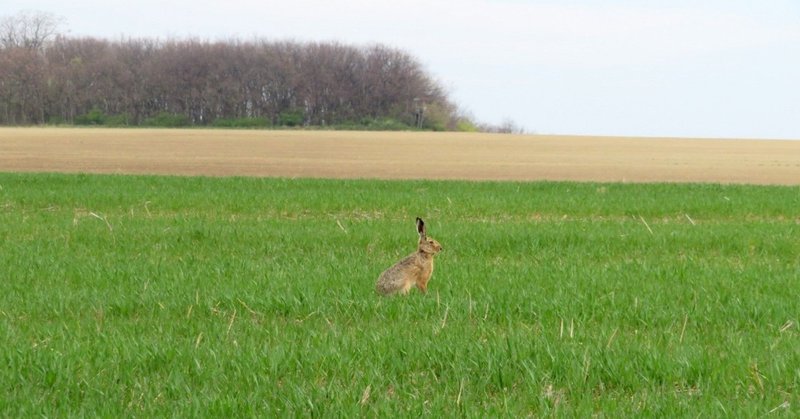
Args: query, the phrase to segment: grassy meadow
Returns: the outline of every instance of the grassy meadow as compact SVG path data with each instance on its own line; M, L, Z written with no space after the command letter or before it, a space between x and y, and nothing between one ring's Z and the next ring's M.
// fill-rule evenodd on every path
M671 184L526 183L424 181L310 180L237 178L0 174L0 417L60 416L259 416L419 416L522 417L527 416L798 417L800 406L800 188ZM429 234L443 244L427 294L380 299L372 286L381 271L416 248L415 216L425 218Z

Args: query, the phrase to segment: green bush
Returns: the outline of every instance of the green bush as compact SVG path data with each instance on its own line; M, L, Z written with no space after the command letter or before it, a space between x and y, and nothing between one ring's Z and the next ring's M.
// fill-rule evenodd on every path
M104 125L109 126L113 126L117 127L122 126L126 126L130 125L131 117L126 113L121 113L123 114L111 115L107 116L105 119Z
M422 127L424 130L441 131L447 131L450 120L450 115L449 111L440 105L436 104L431 104L426 107L423 118Z
M93 107L90 111L85 114L75 117L74 123L77 125L103 125L105 122L107 117L103 111L97 107Z
M412 128L408 125L393 118L375 118L373 119L368 119L362 122L362 128L369 130L378 130L395 131L408 130Z
M297 109L286 111L280 113L278 119L278 125L283 126L293 127L298 126L302 126L304 121L304 111Z
M65 119L62 116L58 115L52 115L47 118L47 124L50 125L62 125L66 123Z
M407 124L392 118L364 118L357 122L346 122L334 125L333 128L341 130L356 130L379 131L400 131L411 130L414 128Z
M153 117L147 118L143 121L141 125L155 127L184 127L190 125L188 117L180 114L173 114L166 112L162 112Z
M262 128L271 126L271 122L265 118L257 118L247 117L245 118L233 118L229 119L225 118L216 119L211 125L215 127L236 128Z
M367 125L368 129L375 130L382 130L393 131L408 130L412 128L410 126L402 122L392 118L380 118L373 121Z
M456 124L456 131L463 132L478 132L479 130L476 124L472 121L468 119L460 119Z

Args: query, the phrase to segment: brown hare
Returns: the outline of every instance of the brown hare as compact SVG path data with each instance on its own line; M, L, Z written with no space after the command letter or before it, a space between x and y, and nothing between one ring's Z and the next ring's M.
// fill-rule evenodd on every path
M434 255L442 250L440 243L431 238L427 237L424 221L417 217L416 222L419 237L418 250L395 264L381 274L376 284L376 292L381 295L406 294L415 285L422 293L426 293L428 283L432 275Z

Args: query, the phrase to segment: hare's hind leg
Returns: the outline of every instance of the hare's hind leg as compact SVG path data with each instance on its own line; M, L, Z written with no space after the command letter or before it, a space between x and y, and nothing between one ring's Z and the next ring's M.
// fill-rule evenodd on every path
M412 280L404 280L402 284L402 286L399 291L399 293L403 295L407 295L410 291L410 290L414 285L414 281Z

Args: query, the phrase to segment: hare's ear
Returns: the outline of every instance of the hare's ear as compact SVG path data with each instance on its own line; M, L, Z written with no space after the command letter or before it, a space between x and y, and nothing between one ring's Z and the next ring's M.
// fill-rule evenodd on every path
M416 218L417 230L420 236L420 238L426 238L426 230L424 222L421 218L418 217Z

